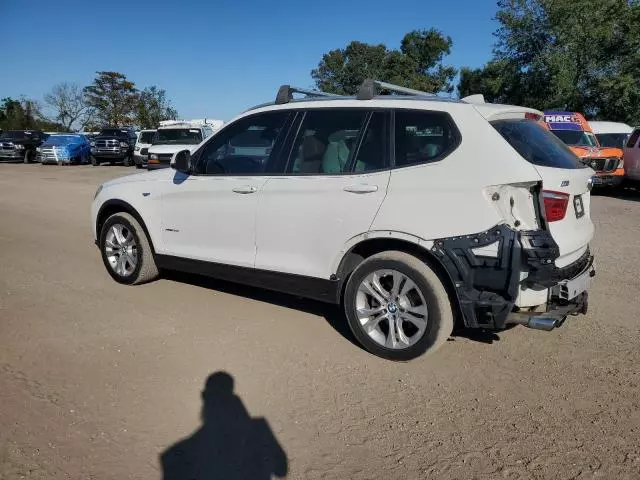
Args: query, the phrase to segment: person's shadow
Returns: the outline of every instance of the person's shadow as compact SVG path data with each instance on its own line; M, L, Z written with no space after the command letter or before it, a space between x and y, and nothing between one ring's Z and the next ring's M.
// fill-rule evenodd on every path
M208 377L202 396L202 426L189 437L178 442L162 453L160 458L163 474L163 480L207 480L216 479L235 480L244 479L259 480L286 476L288 469L288 460L285 452L276 439L265 418L251 418L239 397L234 394L234 381L232 376L225 372L216 372Z

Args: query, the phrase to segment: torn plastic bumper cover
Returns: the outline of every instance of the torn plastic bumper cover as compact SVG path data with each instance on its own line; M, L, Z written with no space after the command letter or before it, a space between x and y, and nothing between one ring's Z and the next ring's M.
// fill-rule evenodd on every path
M473 328L487 328L500 329L505 327L509 321L520 287L545 289L553 287L564 280L572 278L593 264L593 258L588 250L579 260L564 268L555 267L555 260L560 256L559 248L549 232L543 230L529 231L516 231L506 225L499 225L485 232L436 240L431 250L441 262L454 284L465 326ZM586 312L587 296L586 292L569 301L551 296L548 306L550 310L558 309L564 316ZM478 248L493 246L494 255L480 254ZM521 280L523 271L527 273L526 279Z

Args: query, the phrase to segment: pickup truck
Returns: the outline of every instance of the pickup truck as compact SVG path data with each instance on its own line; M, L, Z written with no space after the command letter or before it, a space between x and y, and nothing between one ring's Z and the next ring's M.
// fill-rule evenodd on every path
M36 150L46 139L47 135L40 131L30 130L10 130L2 132L0 136L0 160L7 161L21 161L25 163L30 163L36 160Z
M91 161L92 165L97 166L104 162L112 163L121 161L124 166L132 166L134 163L133 157L137 134L133 128L125 127L120 128L108 128L102 129L98 135L92 138L90 143L91 151Z

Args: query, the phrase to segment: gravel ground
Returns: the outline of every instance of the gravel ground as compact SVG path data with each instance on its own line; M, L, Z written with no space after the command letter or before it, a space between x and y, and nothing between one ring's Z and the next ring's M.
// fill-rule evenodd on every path
M88 207L98 183L134 171L120 167L66 167L0 164L0 479L120 479L187 478L269 478L269 472L293 479L346 478L569 479L640 479L640 351L638 347L640 298L640 195L594 196L591 209L598 230L593 244L598 270L587 316L571 319L560 329L550 333L517 328L500 333L454 337L436 354L404 364L381 360L354 346L334 307L262 291L178 274L138 288L118 285L107 275L91 237Z

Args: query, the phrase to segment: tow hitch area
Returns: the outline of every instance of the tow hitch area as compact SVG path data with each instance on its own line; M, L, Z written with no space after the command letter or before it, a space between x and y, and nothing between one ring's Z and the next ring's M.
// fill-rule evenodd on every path
M537 312L512 312L507 319L507 324L519 324L534 329L549 331L561 326L569 315L573 315L586 314L588 309L588 292L585 291L564 305L557 305L548 311L543 313Z

